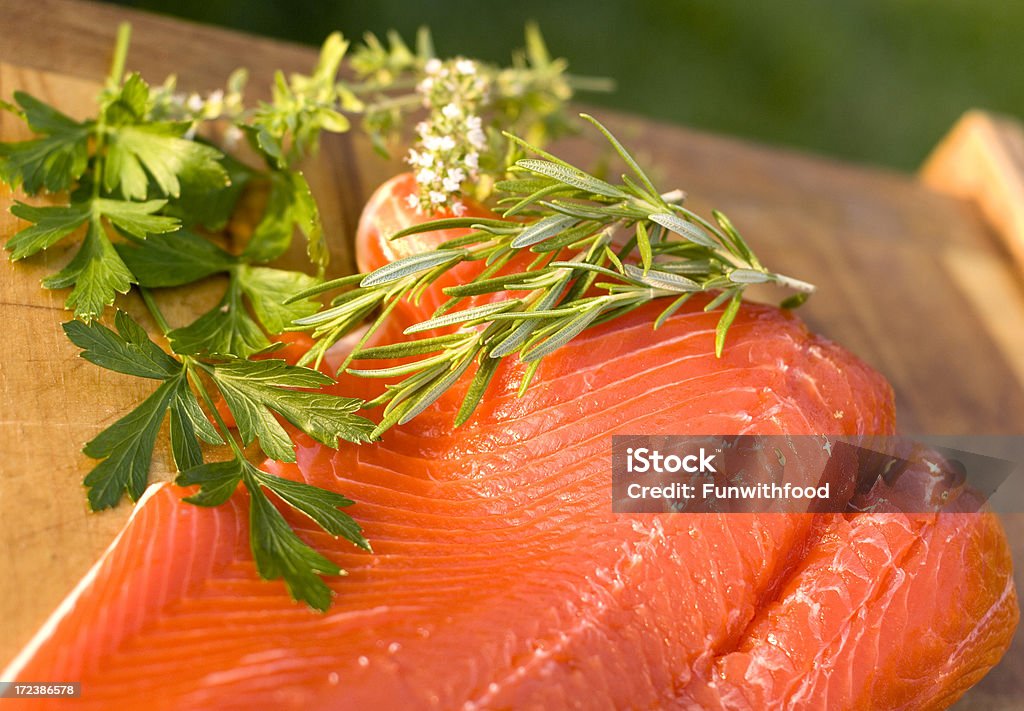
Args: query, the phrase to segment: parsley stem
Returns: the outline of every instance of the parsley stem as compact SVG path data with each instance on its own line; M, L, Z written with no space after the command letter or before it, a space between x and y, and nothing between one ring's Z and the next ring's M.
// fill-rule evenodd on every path
M201 369L203 365L192 357L184 355L178 355L189 381L205 402L224 438L239 459L244 459L244 454L237 443L196 370L197 364ZM156 301L150 289L139 287L140 294L150 313L165 336L169 333L171 329Z
M108 80L109 87L113 88L119 85L124 73L126 64L126 59L131 37L131 23L123 22L118 27L117 37Z
M162 312L159 308L150 290L141 286L139 290L143 300L152 316L165 337L171 329Z
M236 441L230 429L222 417L213 400L198 374L186 362L186 367L190 381L195 389L200 395L207 406L223 436L233 451L237 459L241 461L247 461L243 452ZM190 359L189 362L195 362Z

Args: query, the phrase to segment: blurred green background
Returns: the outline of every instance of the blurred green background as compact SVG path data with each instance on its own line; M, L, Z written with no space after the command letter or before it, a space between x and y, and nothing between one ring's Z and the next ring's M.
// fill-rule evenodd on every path
M792 0L774 3L743 0L522 0L502 3L461 0L383 0L369 1L249 0L243 3L212 0L115 0L120 4L300 42L318 44L330 30L339 29L350 39L395 28L411 41L418 25L430 26L440 56L460 54L503 63L522 42L522 28L528 18L538 21L553 55L567 57L574 73L613 77L619 85L615 94L585 96L586 101L690 126L832 155L847 160L913 170L963 111L975 106L1024 118L1024 1L1014 0Z

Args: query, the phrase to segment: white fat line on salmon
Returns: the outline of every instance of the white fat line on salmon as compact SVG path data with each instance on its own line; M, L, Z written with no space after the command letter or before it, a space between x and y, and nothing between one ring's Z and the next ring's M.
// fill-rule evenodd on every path
M79 599L95 580L108 557L112 555L122 537L145 504L161 489L168 486L168 482L157 482L150 485L138 500L124 525L96 562L58 606L15 658L0 674L0 679L11 682L15 681L28 662L33 658L40 648L53 634L59 624L75 607Z

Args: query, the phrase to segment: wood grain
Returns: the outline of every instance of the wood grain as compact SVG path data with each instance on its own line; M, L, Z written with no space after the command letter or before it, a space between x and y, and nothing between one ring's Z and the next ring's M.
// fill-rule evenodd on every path
M928 170L925 180L877 169L858 167L601 111L600 116L652 171L662 189L685 188L698 212L714 206L728 213L770 267L817 282L820 290L802 311L813 328L838 341L882 371L894 385L902 429L911 433L1024 433L1024 289L1007 248L971 194L937 190ZM127 506L100 514L87 513L81 481L91 462L79 452L81 445L148 393L149 385L84 364L60 331L63 294L40 290L39 278L69 257L60 246L18 265L0 265L0 320L6 329L0 347L0 534L3 546L0 604L5 612L0 654L4 661L15 652L106 547L128 514ZM7 99L16 88L28 91L74 115L84 115L107 68L117 21L130 18L135 28L129 66L156 82L173 69L186 90L215 88L240 63L251 68L251 96L260 96L274 69L307 70L315 58L314 50L109 7L61 0L0 0L0 21L7 31L0 45L0 97ZM351 266L350 238L367 193L400 166L376 159L365 140L347 135L325 140L320 158L306 167L321 205L337 273ZM1008 708L1024 695L1024 656L1019 637L1013 652L962 704L962 708ZM192 318L217 297L217 282L195 293L174 292L163 299L175 325ZM606 149L587 136L565 141L559 150L587 165ZM12 234L17 222L6 211L11 196L0 193L0 238ZM0 140L17 139L23 130L6 115L0 121ZM163 445L155 462L159 478L171 475ZM1014 541L1024 541L1024 523L1008 522ZM123 306L141 317L137 303L125 298ZM301 264L298 243L288 263Z

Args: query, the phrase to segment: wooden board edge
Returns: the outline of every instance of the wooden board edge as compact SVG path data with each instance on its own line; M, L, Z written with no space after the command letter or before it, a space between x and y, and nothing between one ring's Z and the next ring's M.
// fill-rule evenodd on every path
M971 110L964 114L930 154L919 171L919 178L926 185L937 191L970 201L977 205L983 216L1003 242L1019 266L1024 271L1024 127L1015 120L978 110Z
M139 71L149 82L163 82L169 68L173 66L180 88L190 91L207 91L221 87L231 72L241 66L248 68L251 75L272 77L275 70L309 73L318 58L317 48L116 5L80 0L0 0L0 20L6 31L0 43L0 60L22 67L101 82L107 76L119 23L128 22L133 28L127 64L129 71ZM249 84L246 91L247 98L265 100L270 98L270 84L262 81Z

